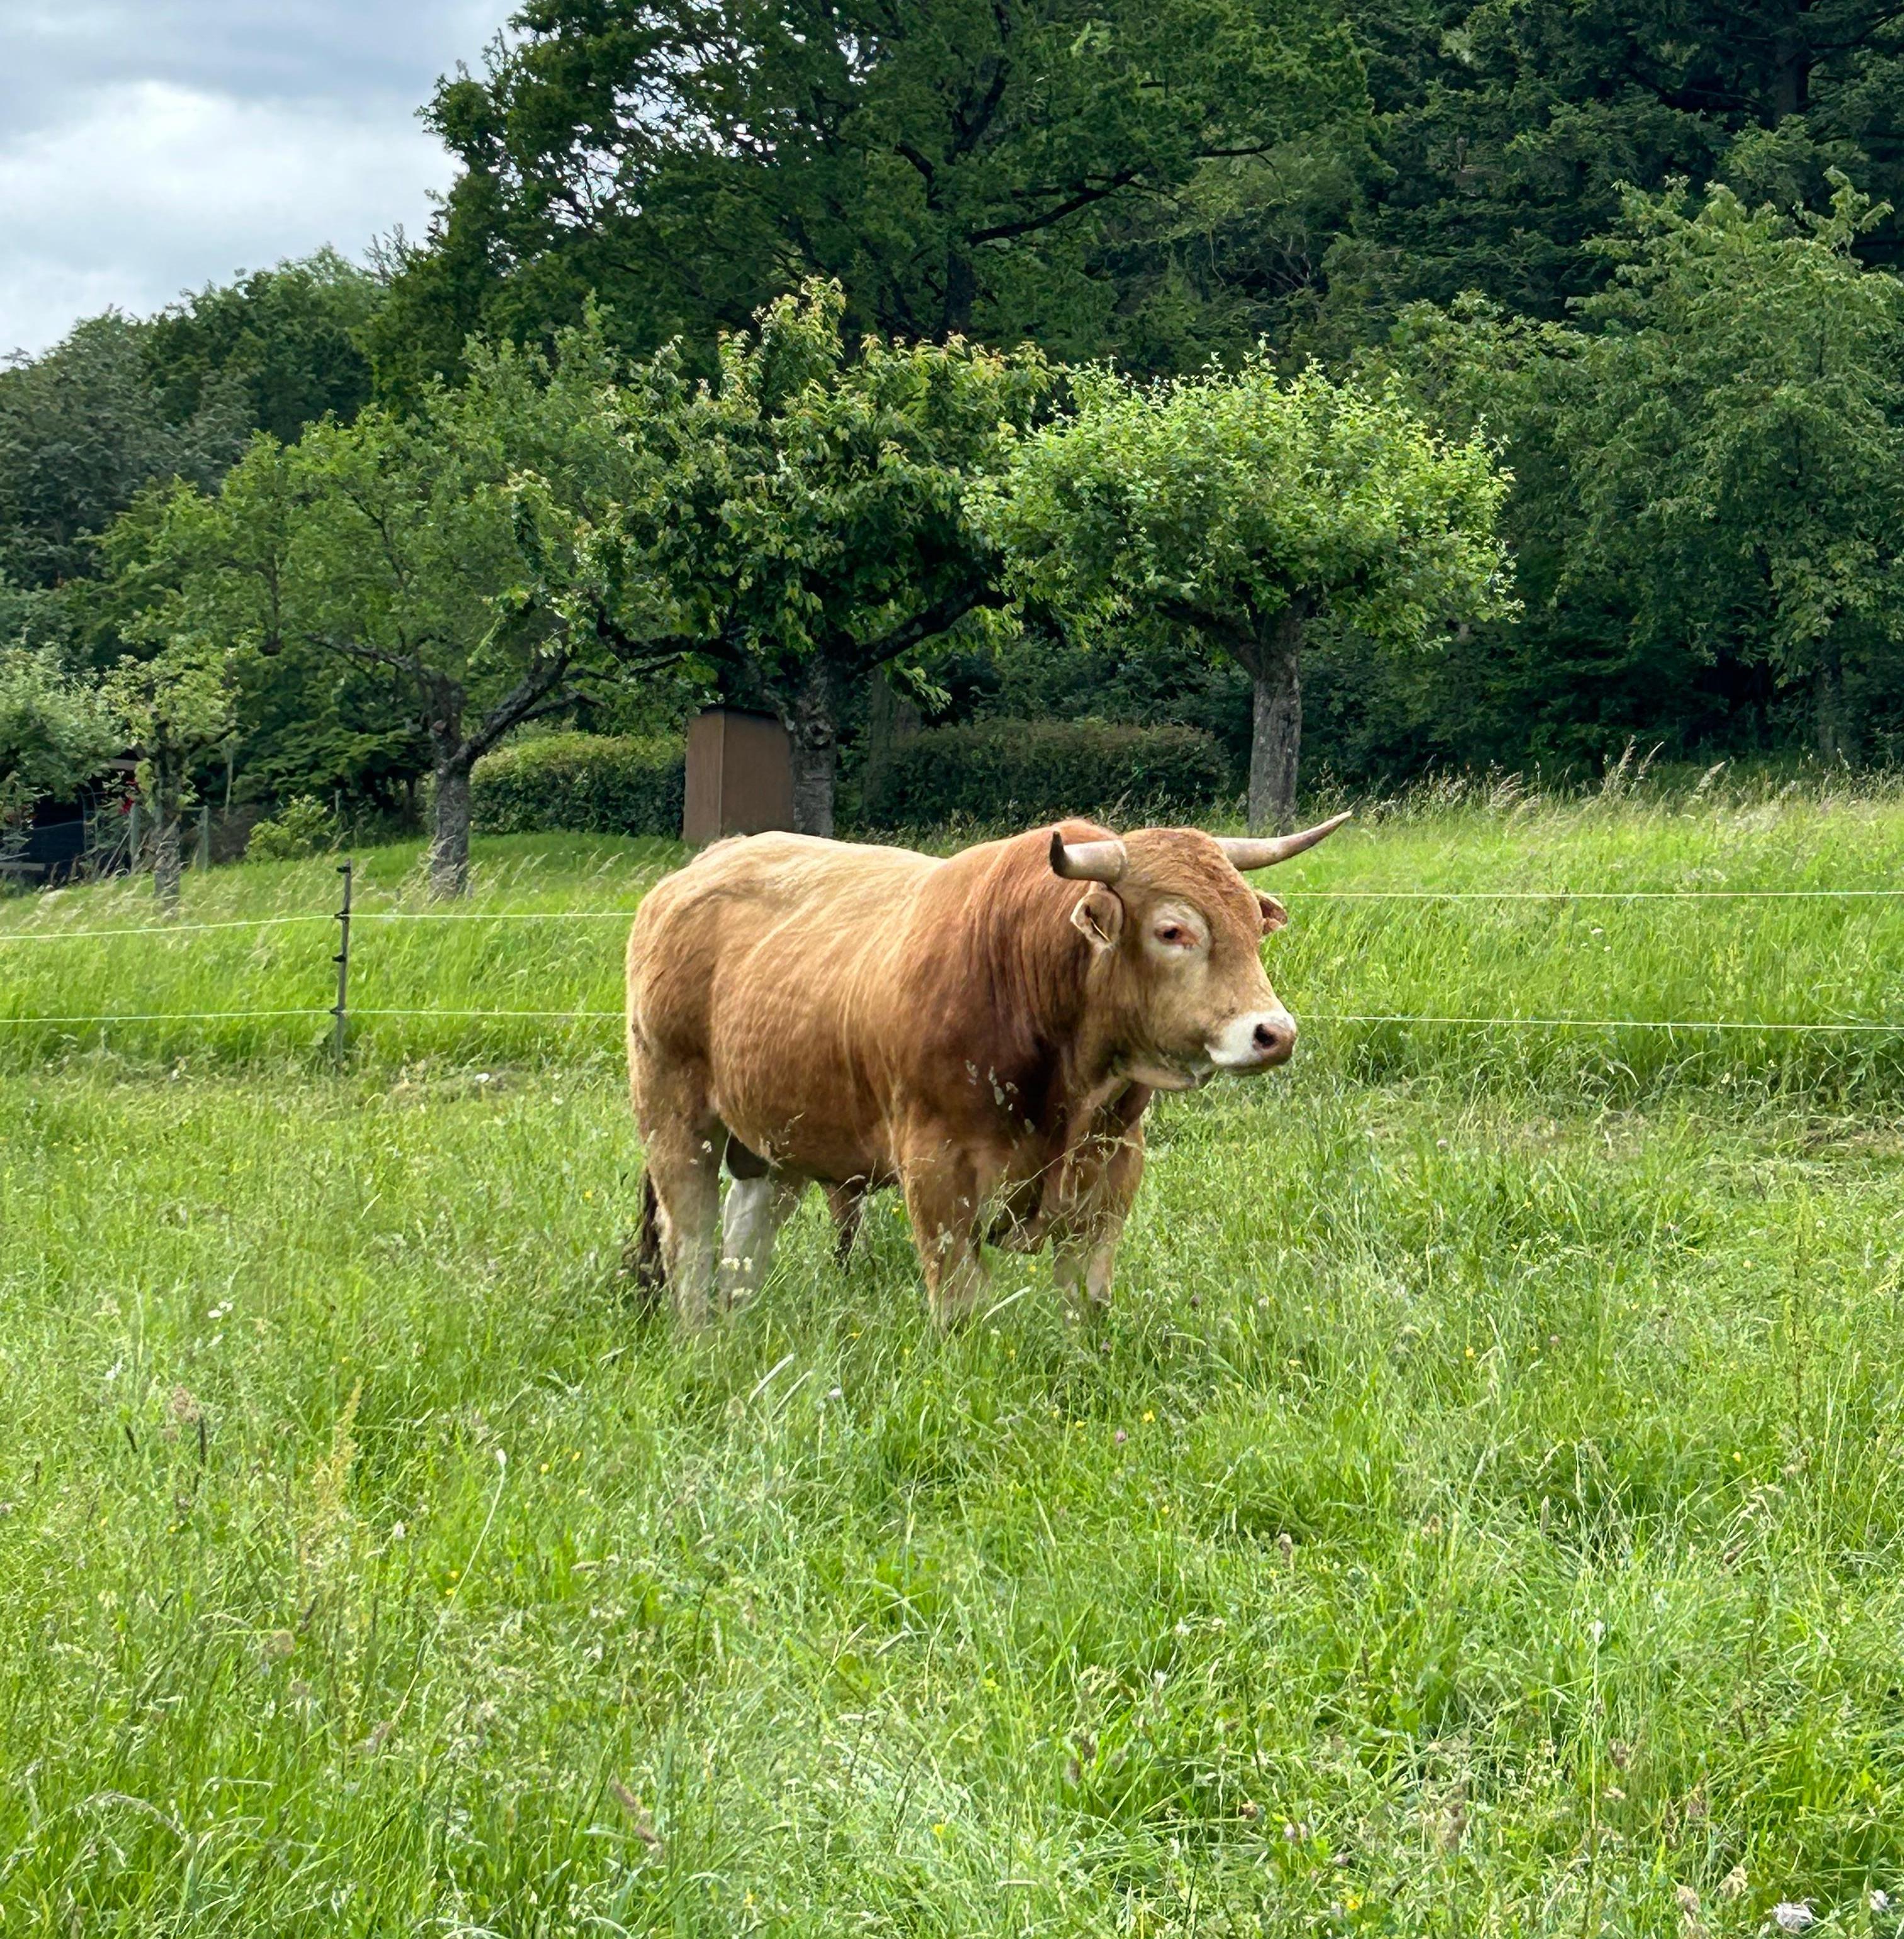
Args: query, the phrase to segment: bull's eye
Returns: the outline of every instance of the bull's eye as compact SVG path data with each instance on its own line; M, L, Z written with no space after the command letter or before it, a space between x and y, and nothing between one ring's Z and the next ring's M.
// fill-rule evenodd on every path
M1179 947L1189 946L1193 939L1189 930L1182 925L1174 923L1166 923L1159 926L1156 933L1158 940L1167 945Z

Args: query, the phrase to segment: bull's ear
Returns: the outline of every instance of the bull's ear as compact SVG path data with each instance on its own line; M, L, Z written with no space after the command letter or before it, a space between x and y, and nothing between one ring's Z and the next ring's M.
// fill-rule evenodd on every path
M1259 892L1257 896L1262 918L1263 933L1266 936L1276 932L1287 927L1289 919L1286 908L1274 896Z
M1106 886L1094 884L1073 908L1070 919L1072 924L1098 951L1104 951L1115 948L1121 933L1125 915L1122 901Z

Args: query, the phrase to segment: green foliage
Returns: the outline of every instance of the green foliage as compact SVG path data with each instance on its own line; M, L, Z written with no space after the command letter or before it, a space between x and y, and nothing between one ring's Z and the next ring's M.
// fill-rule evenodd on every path
M1366 56L1378 154L1353 215L1320 248L1321 341L1339 351L1378 333L1410 298L1449 303L1470 290L1514 311L1552 321L1605 281L1589 239L1618 221L1628 187L1658 191L1674 177L1726 180L1749 202L1771 200L1787 211L1827 194L1824 172L1835 165L1891 201L1904 194L1896 113L1904 41L1887 0L1775 0L1742 8L1725 0L1524 0L1513 6L1467 0L1452 7L1359 2L1351 11ZM1875 257L1887 260L1896 245L1890 233L1873 240Z
M552 829L678 838L682 826L685 762L679 744L560 732L521 741L497 750L479 760L472 772L473 826L485 834L519 834Z
M245 846L245 859L257 861L285 861L298 860L331 850L336 847L339 834L334 814L318 799L301 795L290 800L276 817L261 819L253 825Z
M215 498L175 491L154 528L126 535L119 575L148 609L148 626L191 626L218 634L268 659L292 644L383 683L385 734L425 740L435 778L439 891L460 893L467 872L468 775L474 761L519 725L573 705L589 677L608 676L647 656L660 665L680 657L681 642L648 639L667 611L646 575L630 573L623 522L632 504L652 498L654 467L638 432L643 408L671 409L681 391L666 359L620 389L594 322L563 337L553 358L510 350L483 355L462 389L431 388L416 415L369 409L349 425L327 419L290 448L261 434Z
M189 421L209 397L237 389L248 428L264 431L285 444L294 442L306 426L329 416L348 422L370 398L371 370L361 342L382 297L381 284L327 248L307 258L248 274L233 284L209 286L161 312L145 326L142 342L151 378L169 420Z
M1853 750L1857 728L1896 719L1904 682L1897 614L1904 534L1904 287L1855 254L1876 213L1839 177L1831 214L1787 218L1767 204L1751 209L1721 184L1695 205L1683 189L1631 200L1622 227L1595 246L1616 265L1615 281L1568 325L1531 324L1475 304L1407 315L1391 362L1450 422L1487 424L1506 440L1519 484L1506 516L1530 599L1530 638L1522 649L1500 641L1495 706L1525 714L1534 693L1578 735L1598 713L1601 747L1642 731L1668 740L1712 714L1719 695L1756 683L1761 708L1792 696L1805 708L1826 759Z
M41 799L65 796L96 775L122 745L113 717L96 692L71 677L53 653L0 646L0 845L3 845Z
M228 737L234 725L230 657L228 650L200 636L182 635L166 640L148 658L123 657L105 677L101 692L124 742L138 750L138 784L156 814L167 820L197 802L193 782L199 759Z
M39 358L0 370L0 574L26 588L50 588L95 570L93 541L150 482L179 478L203 486L214 481L238 454L247 430L243 399L232 384L206 385L188 416L175 422L151 382L142 328L114 312L81 323L59 345Z
M900 343L871 336L850 350L842 335L843 297L837 285L815 282L763 310L751 335L723 339L718 379L655 408L620 387L603 412L623 448L653 452L655 467L643 491L623 492L595 539L619 586L650 586L686 644L714 667L724 699L776 712L794 733L796 814L809 833L831 832L841 704L877 667L911 656L1000 595L995 558L970 510L973 482L1002 464L1010 427L1028 425L1054 373L1034 351L1001 356L966 342ZM672 352L647 364L644 399L678 382Z
M896 742L861 801L861 819L873 827L931 828L957 823L1014 826L1069 814L1087 815L1118 825L1195 817L1230 791L1229 767L1220 745L1208 735L1187 727L1138 727L1087 720L992 720L927 731Z
M632 345L644 349L684 331L703 346L807 276L836 279L847 293L854 327L931 339L970 331L995 344L1030 337L1060 355L1095 354L1111 333L1169 336L1177 309L1202 308L1195 286L1158 270L1174 253L1159 231L1194 226L1179 200L1205 166L1275 154L1319 127L1359 126L1364 103L1359 60L1336 12L1304 0L1123 0L1087 8L1071 0L908 0L902 7L736 5L713 38L690 0L538 0L474 76L465 70L440 84L430 118L462 168L427 249L409 260L374 332L382 381L408 385L455 367L471 332L532 336L579 315L590 292L612 305Z
M1904 285L1864 268L1852 251L1878 213L1836 175L1832 215L1794 222L1766 206L1752 211L1722 186L1691 213L1681 193L1631 205L1626 230L1603 246L1617 266L1616 282L1581 312L1598 330L1581 349L1556 427L1579 491L1581 516L1560 589L1604 604L1611 586L1624 593L1637 640L1765 661L1778 676L1819 682L1820 752L1838 753L1847 732L1839 695L1845 646L1896 653L1904 632Z
M992 520L1024 594L1088 632L1129 620L1183 624L1250 663L1287 607L1326 610L1384 645L1419 647L1454 620L1499 613L1509 604L1508 559L1493 526L1508 483L1481 437L1447 442L1393 389L1375 394L1310 368L1287 384L1259 357L1234 379L1215 374L1145 388L1098 368L1074 379L1079 408L1020 443L1007 482L989 496Z
M1078 409L1019 443L1007 478L987 494L988 516L1019 591L1086 637L1180 629L1243 666L1257 686L1250 796L1252 828L1293 811L1301 717L1298 659L1308 620L1322 614L1388 650L1417 650L1438 641L1456 623L1509 610L1510 565L1494 522L1509 482L1479 433L1458 442L1440 436L1393 385L1374 393L1311 367L1286 384L1260 354L1232 379L1218 373L1145 387L1098 367L1074 379Z

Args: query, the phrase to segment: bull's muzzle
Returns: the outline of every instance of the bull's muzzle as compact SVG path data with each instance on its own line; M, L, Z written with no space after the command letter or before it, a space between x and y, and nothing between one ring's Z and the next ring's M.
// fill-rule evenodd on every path
M1287 1063L1293 1054L1297 1034L1296 1022L1286 1009L1278 1008L1246 1014L1232 1020L1210 1043L1208 1051L1211 1062L1217 1070L1240 1075L1252 1075Z

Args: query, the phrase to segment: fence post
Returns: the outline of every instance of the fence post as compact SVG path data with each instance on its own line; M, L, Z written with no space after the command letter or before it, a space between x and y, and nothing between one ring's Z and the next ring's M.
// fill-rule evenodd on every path
M211 860L211 839L209 803L202 804L193 865L200 872L209 869Z
M338 872L343 879L342 906L337 915L340 930L340 948L334 959L337 968L337 1000L332 1012L335 1019L334 1051L336 1063L341 1070L346 1060L349 938L352 877L352 862L348 858L338 866Z

